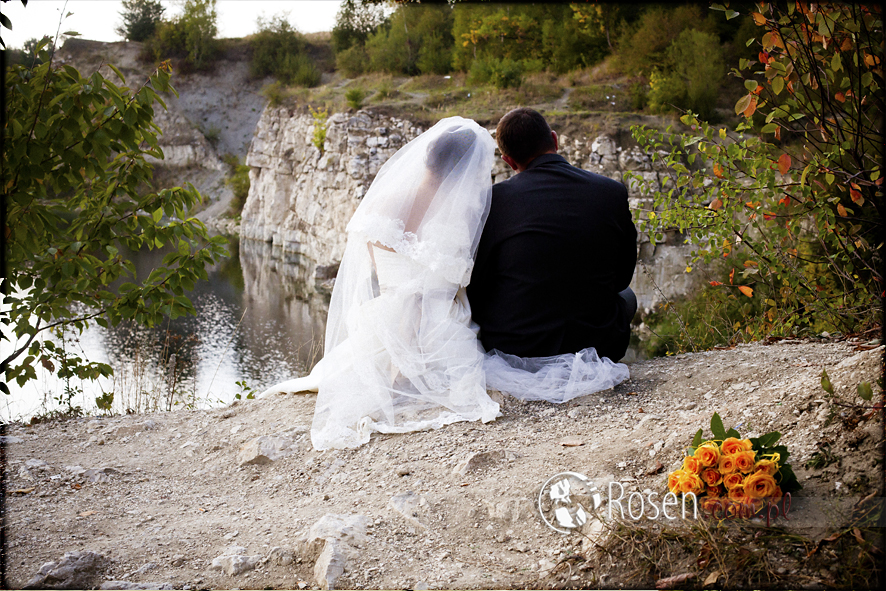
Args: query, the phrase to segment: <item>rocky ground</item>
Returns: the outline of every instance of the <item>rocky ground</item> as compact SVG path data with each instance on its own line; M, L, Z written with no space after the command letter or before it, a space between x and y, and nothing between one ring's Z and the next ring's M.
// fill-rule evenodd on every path
M714 411L745 435L781 430L803 489L794 500L787 531L818 541L845 525L841 508L883 487L883 412L857 408L856 385L867 380L880 401L883 346L877 342L846 340L757 344L640 362L631 366L631 379L615 389L562 404L526 403L502 395L502 416L491 424L459 423L432 432L377 436L357 450L316 452L308 437L315 396L302 394L243 401L222 409L80 419L31 425L9 424L5 435L7 583L11 588L35 587L170 588L455 588L543 587L558 562L577 553L591 561L591 551L580 534L557 534L543 523L535 501L544 482L559 471L578 471L598 483L619 482L626 491L665 491L667 472L676 468L696 429L707 426ZM619 587L643 584L600 559L594 572L596 586ZM829 397L819 385L822 368L827 370L837 396ZM810 458L822 459L824 449L834 461L825 467L804 467ZM660 564L660 575L679 575L678 569ZM833 584L823 572L819 585ZM566 579L581 584L580 572ZM795 565L779 567L788 575Z

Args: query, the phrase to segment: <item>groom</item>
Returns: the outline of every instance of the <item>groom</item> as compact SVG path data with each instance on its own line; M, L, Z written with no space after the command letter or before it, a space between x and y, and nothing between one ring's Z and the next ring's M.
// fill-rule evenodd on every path
M630 322L637 308L637 300L629 286L637 259L636 232L628 205L626 188L619 182L574 167L558 154L558 139L541 114L527 107L509 111L497 125L496 136L503 160L519 174L493 186L491 209L483 230L470 283L467 290L474 320L479 324L483 347L523 357L541 357L575 352L594 346L599 356L617 361L624 356L630 339Z

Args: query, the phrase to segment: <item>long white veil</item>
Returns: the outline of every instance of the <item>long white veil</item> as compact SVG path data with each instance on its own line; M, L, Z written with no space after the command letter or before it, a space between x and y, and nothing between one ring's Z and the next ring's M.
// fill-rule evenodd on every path
M471 120L455 117L444 119L402 148L382 167L347 227L347 244L333 290L326 326L325 355L309 376L279 384L261 394L318 390L311 435L313 446L318 450L359 446L369 440L371 432L405 432L436 428L457 421L491 421L500 415L499 406L486 392L488 374L491 387L524 399L558 402L611 387L628 377L627 366L599 359L592 348L573 355L527 360L494 352L487 355L479 342L464 288L470 280L474 256L490 206L492 169L495 144L489 133Z
M494 142L488 132L471 120L455 117L444 119L399 150L381 169L347 227L348 241L333 290L327 322L324 357L308 377L278 385L267 392L319 389L311 435L315 449L353 447L368 441L371 432L402 432L434 428L460 420L492 420L499 415L499 407L486 393L483 356L464 291L472 273L473 259L490 203Z

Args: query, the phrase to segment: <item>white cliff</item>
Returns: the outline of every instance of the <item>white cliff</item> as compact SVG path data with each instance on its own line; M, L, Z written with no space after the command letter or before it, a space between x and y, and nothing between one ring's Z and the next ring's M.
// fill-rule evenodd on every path
M424 131L423 127L409 121L379 114L369 109L351 113L337 113L328 117L323 151L314 144L317 121L303 109L269 108L262 113L246 161L250 168L250 192L243 210L240 231L241 238L269 243L272 247L263 249L263 257L278 267L285 261L298 264L300 271L287 273L307 279L307 292L327 293L344 251L347 224L381 166L403 145ZM685 273L688 249L680 237L671 235L658 244L652 244L642 235L638 245L642 266L638 265L632 286L637 294L641 311L650 310L663 299L688 294L698 283L698 276ZM649 157L636 148L621 148L608 134L593 138L560 137L560 153L573 165L622 181L627 170L639 173L647 183L660 184L667 178L653 167ZM630 205L635 212L649 206L634 183L628 183ZM505 180L513 173L498 157L491 173L494 182Z

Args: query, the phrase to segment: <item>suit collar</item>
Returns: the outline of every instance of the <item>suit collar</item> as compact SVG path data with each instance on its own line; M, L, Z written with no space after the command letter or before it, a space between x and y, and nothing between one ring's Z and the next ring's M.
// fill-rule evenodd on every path
M537 157L529 163L525 170L529 170L542 165L552 162L559 162L568 163L565 158L558 154L554 153L548 154L543 154Z

